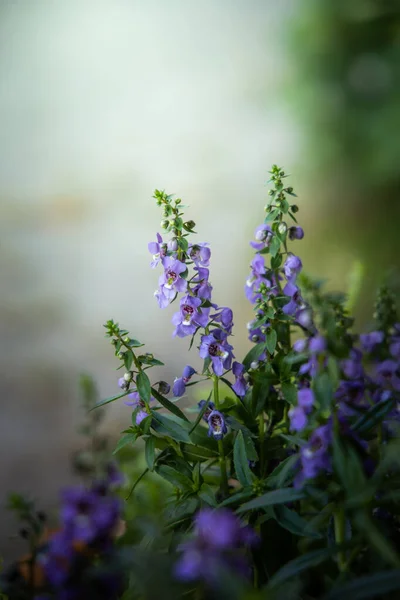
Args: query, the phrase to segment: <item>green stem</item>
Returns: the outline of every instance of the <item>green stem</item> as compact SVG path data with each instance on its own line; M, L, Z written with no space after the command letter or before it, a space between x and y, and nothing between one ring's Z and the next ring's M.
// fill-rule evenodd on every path
M258 418L259 420L259 429L260 451L260 473L263 477L264 469L265 454L264 447L265 428L264 417L263 412L261 412Z
M221 476L221 487L224 494L228 495L229 491L228 480L227 476L226 463L224 451L223 440L218 440L219 461ZM220 406L219 399L219 389L218 387L219 383L219 379L217 376L213 376L213 393L215 406L218 411Z
M344 544L345 540L345 526L346 524L345 519L345 515L343 507L339 507L334 514L334 522L335 540L337 544ZM338 555L338 565L341 572L345 571L347 567L346 559L346 555L344 551L340 551Z

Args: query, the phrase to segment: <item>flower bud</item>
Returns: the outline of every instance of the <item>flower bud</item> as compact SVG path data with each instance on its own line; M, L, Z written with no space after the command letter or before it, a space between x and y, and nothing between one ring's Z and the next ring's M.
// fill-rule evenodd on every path
M295 214L296 213L299 211L299 207L298 206L294 204L295 205L291 205L290 208L291 212Z
M290 194L293 192L293 187L289 186L290 187L287 187L285 191Z
M158 384L158 391L162 394L168 394L170 391L170 386L167 382L163 381L159 381Z
M130 382L132 380L132 376L133 376L132 372L126 372L123 377L123 378L126 382Z
M178 249L178 243L176 238L174 238L169 241L167 246L169 251L174 252Z
M129 343L130 339L128 336L126 336L123 341L126 343Z
M269 196L273 196L275 194L275 190L270 189L268 193Z
M286 223L282 222L281 222L278 227L278 231L280 235L284 235L285 234L287 230L287 226Z
M250 368L254 370L258 368L259 364L259 362L258 361L254 361L250 364Z
M192 230L195 226L196 225L194 221L192 220L190 220L184 223L184 224L187 229Z
M255 343L259 341L259 337L258 335L254 335L251 337L251 341Z
M119 352L117 356L119 359L123 359L124 357L124 353L120 352Z
M168 220L165 220L161 221L160 225L163 229L167 229L169 226L169 222Z

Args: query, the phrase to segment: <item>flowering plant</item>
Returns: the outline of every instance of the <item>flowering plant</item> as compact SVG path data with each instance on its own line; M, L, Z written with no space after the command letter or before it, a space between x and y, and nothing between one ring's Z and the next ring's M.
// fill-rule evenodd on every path
M388 288L380 289L374 314L375 324L371 332L357 335L343 294L325 293L322 283L306 276L296 248L305 233L297 223L298 206L290 199L295 196L283 170L273 165L265 221L256 228L251 244L254 253L244 291L255 312L247 327L252 349L239 362L232 343L233 310L216 304L210 279L210 245L194 240L195 222L184 220L182 201L156 189L154 197L163 211L162 234L149 244L153 267L161 270L155 297L161 309L176 302L173 336L190 339L189 348L196 346L203 363L201 370L187 364L171 384L151 379L148 372L162 363L151 353L142 353L142 344L111 319L104 326L124 373L118 382L120 394L97 403L95 409L121 399L132 409L132 424L123 432L115 453L143 441L146 467L128 486L129 490L125 514L111 487L121 482L113 468L86 488L72 489L63 495L62 528L35 552L35 559L42 567L40 586L26 586L26 594L9 598L87 598L88 580L92 598L176 598L327 599L395 598L400 594L400 541L399 518L400 478L399 406L400 392L400 330L394 300ZM148 477L158 478L164 493L162 514L133 517L129 511ZM179 399L190 394L191 387L199 382L206 391L192 419L193 407L179 406ZM115 535L120 518L124 523L124 534Z

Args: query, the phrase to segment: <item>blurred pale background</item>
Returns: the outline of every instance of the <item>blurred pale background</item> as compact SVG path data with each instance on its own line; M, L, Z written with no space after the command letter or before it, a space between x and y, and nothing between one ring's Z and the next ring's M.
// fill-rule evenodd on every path
M293 174L291 182L299 194L306 237L298 248L308 272L331 279L331 285L343 287L355 260L366 261L374 249L380 272L396 262L399 246L392 222L398 214L395 140L377 136L365 142L361 136L372 125L378 133L394 127L399 111L392 108L390 123L369 120L379 102L386 109L399 96L393 57L398 56L399 34L386 39L390 59L374 46L376 38L367 33L365 46L347 48L340 36L340 24L374 28L376 13L339 13L346 3L321 2L327 13L310 4L305 14L294 0L209 0L201 3L181 0L0 0L0 259L1 279L0 302L0 448L1 490L31 491L45 507L54 504L58 487L71 480L70 455L80 444L75 430L79 419L78 380L81 371L94 375L102 397L117 393L116 360L101 328L107 318L116 319L168 365L159 375L171 382L187 362L198 364L195 351L188 358L186 340L172 339L171 310L160 311L153 297L159 273L151 270L147 244L157 233L161 216L151 197L155 186L179 195L189 207L187 215L196 221L199 241L209 241L213 251L212 278L216 302L233 307L236 316L235 347L238 359L247 349L245 324L252 315L242 290L251 255L248 240L263 217L268 169L274 161ZM363 118L350 139L339 137L349 127L339 120L358 93L362 106L351 109ZM118 402L109 407L107 427L116 434L130 418L128 409ZM368 272L359 310L361 321L372 302L371 289L380 279ZM0 521L0 555L8 546L13 526L4 515ZM370 163L351 151L369 144L376 146ZM382 180L388 184L384 203L375 190L382 191ZM375 72L379 85L370 105Z

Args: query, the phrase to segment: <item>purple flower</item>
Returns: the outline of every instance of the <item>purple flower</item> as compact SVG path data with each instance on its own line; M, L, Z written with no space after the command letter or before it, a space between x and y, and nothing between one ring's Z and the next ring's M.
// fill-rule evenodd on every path
M302 339L296 340L293 345L293 350L296 352L303 352L306 350L307 346L307 340L303 338Z
M244 375L245 370L244 365L234 360L232 367L232 372L235 377L235 382L232 387L233 391L240 397L245 396L247 389L247 384Z
M396 391L400 391L400 378L398 374L399 370L399 366L398 363L390 359L388 359L379 364L376 368L376 380L378 384L384 387L388 387Z
M187 295L180 300L180 311L174 314L172 318L172 322L176 327L173 336L183 337L194 334L198 327L204 327L207 325L209 312L209 308L200 309L200 307L202 300L198 298Z
M269 287L271 287L271 283L264 277L266 273L264 258L262 255L258 254L253 258L251 265L252 270L246 282L245 291L246 296L248 300L252 303L256 302L258 298L261 298L261 294L259 292L260 285L263 283Z
M284 264L284 272L287 280L293 283L296 281L297 276L300 272L302 268L302 263L300 258L290 253Z
M186 265L180 261L172 257L167 257L162 260L164 268L164 272L159 279L159 289L155 294L159 304L160 308L164 308L168 305L178 292L186 292L187 284L186 280L179 276L186 271Z
M185 393L185 389L186 385L190 380L192 376L196 373L195 369L189 365L186 365L183 370L182 377L175 379L173 386L173 393L175 397L180 397Z
M211 315L211 317L215 323L220 323L225 331L229 334L232 332L233 324L233 313L231 309L227 307L222 308L218 308L219 312Z
M192 282L196 284L192 290L194 295L198 297L206 300L210 300L212 291L212 287L208 280L209 280L209 269L201 267L195 267L194 270L198 273L193 277Z
M293 241L293 240L297 239L299 240L303 239L304 235L304 233L303 229L299 226L293 226L289 228L289 239Z
M314 395L313 390L307 387L298 390L298 404L301 408L307 412L310 412L314 404L315 399Z
M351 415L355 413L355 408L362 405L365 395L365 385L363 379L358 379L360 380L340 381L335 396L340 401L340 409L344 415Z
M306 412L301 406L291 407L288 414L290 421L290 429L294 431L302 431L306 426L308 422Z
M359 337L361 346L364 352L370 353L377 345L382 343L384 336L383 332L379 331L374 331L367 334L361 334Z
M299 288L293 283L290 281L288 281L283 290L283 293L287 296L289 296L290 300L287 304L282 307L282 311L286 314L290 315L294 315L298 311L299 307L302 302L302 299Z
M269 247L273 235L270 225L262 224L255 229L254 236L257 241L255 242L251 241L250 244L253 248L259 251L266 247Z
M209 335L203 335L201 338L201 342L199 352L200 357L204 359L209 358L211 359L214 372L217 376L221 376L224 370L230 369L233 356L232 347L226 340L227 334L220 329L216 329L211 331Z
M209 417L212 412L215 408L215 404L213 402L209 401L206 409L202 417L202 419L206 422L208 422ZM204 400L202 400L198 402L198 406L200 410L201 411L206 403L208 401Z
M348 359L344 360L341 364L343 372L348 379L358 379L364 377L364 372L362 364L362 353L357 349L353 348L350 352Z
M144 402L140 398L140 394L136 391L129 394L128 395L129 400L125 401L124 404L131 407L135 410L137 410L135 421L136 421L136 425L140 425L144 418L150 415L144 410L145 406ZM150 398L150 402L155 401L154 397L152 395Z
M136 425L138 425L139 426L142 421L149 416L149 413L145 410L141 409L137 412L135 422L136 420Z
M153 256L153 260L150 267L155 268L166 255L167 247L159 233L157 233L157 242L151 242L147 245L150 252Z
M256 534L248 527L243 527L237 517L227 509L202 509L195 517L194 538L178 547L182 554L175 567L175 574L180 580L187 581L202 580L214 588L220 584L219 577L220 570L232 570L247 577L250 572L248 564L241 550L245 546L253 546L258 540Z
M316 336L310 338L309 341L309 348L310 352L315 354L319 354L325 351L326 349L326 341L324 337L320 335L316 335Z
M294 486L299 487L307 479L311 479L317 476L320 472L331 468L331 461L329 453L329 448L332 437L332 425L330 422L325 425L316 428L312 434L308 443L300 449L300 458L301 470L296 477Z
M208 420L209 427L208 436L213 438L220 441L227 432L227 428L223 414L217 410L213 410L209 415Z
M199 244L189 245L189 255L192 261L199 267L208 267L210 262L211 251L208 246L210 245L206 243L197 243Z

